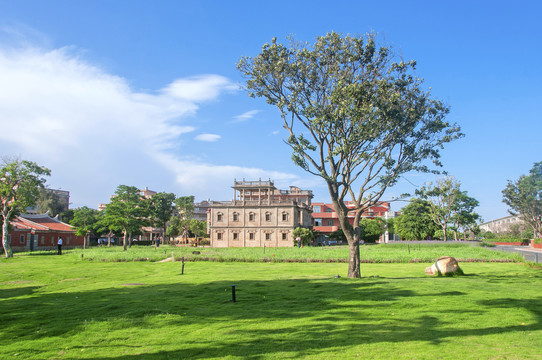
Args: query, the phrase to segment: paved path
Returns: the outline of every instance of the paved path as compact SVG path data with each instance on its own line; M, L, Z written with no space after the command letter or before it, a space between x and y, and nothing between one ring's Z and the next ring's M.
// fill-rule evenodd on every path
M501 251L518 253L522 256L528 261L538 263L542 263L542 250L534 249L526 246L508 245L497 245L493 249Z

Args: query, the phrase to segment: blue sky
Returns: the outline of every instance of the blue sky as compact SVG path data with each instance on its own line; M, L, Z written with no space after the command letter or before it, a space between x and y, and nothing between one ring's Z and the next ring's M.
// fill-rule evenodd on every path
M418 61L417 71L434 96L451 106L450 121L459 123L466 136L442 150L443 168L462 183L462 188L480 201L479 213L487 220L507 215L501 192L507 181L528 172L534 162L540 161L541 135L542 32L539 18L542 8L538 1L332 1L53 1L2 0L0 8L0 155L33 160L52 169L49 186L71 191L72 207L107 202L117 185L123 184L194 196L198 199L231 200L233 179L273 179L281 189L293 184L314 191L316 201L330 201L323 182L293 165L289 148L282 142L286 135L277 111L260 99L251 99L238 86L244 82L234 65L243 56L254 56L273 36L284 42L289 34L298 40L312 42L315 37L333 31L351 34L378 32L380 41L392 46L401 57ZM384 200L409 191L436 178L423 174L410 174L385 194ZM394 203L393 208L399 210L403 203Z

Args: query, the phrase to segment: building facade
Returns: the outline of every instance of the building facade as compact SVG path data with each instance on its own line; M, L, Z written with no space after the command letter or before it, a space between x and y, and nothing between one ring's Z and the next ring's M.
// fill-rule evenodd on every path
M62 236L64 248L82 247L84 244L84 237L76 235L73 227L58 220L58 217L52 218L46 213L44 214L23 214L11 221L12 229L8 235L11 241L11 246L14 251L23 251L48 250L56 247L58 238Z
M313 196L311 191L291 186L289 190L279 190L275 188L273 181L243 181L234 181L233 201L223 202L211 201L208 216L208 228L212 247L288 247L293 246L293 230L298 227L310 227L312 223L311 212L311 200Z
M482 231L489 231L496 234L506 233L510 231L510 227L515 224L519 224L523 225L524 221L518 216L511 215L480 224L479 227Z
M329 235L340 228L340 225L337 213L336 213L332 204L324 203L312 203L312 211L313 229L318 232L324 235ZM378 217L386 220L398 216L396 212L391 210L391 205L387 202L381 202L366 210L363 214L361 218L366 218L373 219ZM353 224L355 215L353 211L348 213L348 219L351 225ZM387 232L381 236L381 242L388 242L390 239ZM348 203L346 207L353 208L354 204Z

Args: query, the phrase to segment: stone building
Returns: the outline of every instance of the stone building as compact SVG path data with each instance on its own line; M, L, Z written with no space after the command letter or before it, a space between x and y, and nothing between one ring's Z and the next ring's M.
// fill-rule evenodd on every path
M289 190L279 190L275 188L273 181L243 181L234 181L234 187L233 200L226 202L211 201L208 223L211 247L286 247L293 246L294 239L292 233L296 227L310 227L312 222L311 215L311 200L314 194L309 190L303 190L297 187L291 186Z

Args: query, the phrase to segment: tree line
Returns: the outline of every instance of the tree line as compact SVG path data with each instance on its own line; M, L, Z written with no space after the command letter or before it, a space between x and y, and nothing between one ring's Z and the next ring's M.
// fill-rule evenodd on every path
M156 226L162 230L161 238L162 242L180 235L188 236L190 233L201 238L206 235L206 223L192 218L194 207L194 196L183 196L177 197L172 193L161 192L153 194L151 198L144 198L137 187L124 185L119 185L111 199L110 203L106 205L105 210L101 211L84 206L63 213L62 221L70 224L76 229L76 235L85 237L84 246L88 246L91 235L98 236L105 235L108 239L108 246L112 236L122 235L124 251L131 246L132 236L141 235L143 227ZM60 212L60 207L56 207L59 201L45 191L46 177L52 174L50 170L32 161L5 159L0 166L0 215L2 222L2 244L6 258L14 256L8 236L10 230L10 222L27 209L38 204L38 210L52 210L53 216Z

